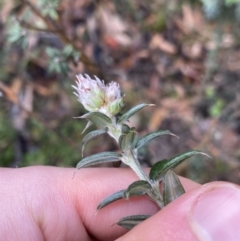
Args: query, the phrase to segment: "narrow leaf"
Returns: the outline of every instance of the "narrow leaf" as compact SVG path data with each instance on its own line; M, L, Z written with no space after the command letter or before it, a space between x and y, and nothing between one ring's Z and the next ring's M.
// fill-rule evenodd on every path
M122 156L121 154L113 152L104 152L96 154L95 154L84 158L78 163L76 168L79 169L83 167L99 164L101 163L114 162L118 161Z
M151 186L148 182L143 180L139 180L134 182L130 185L129 186L125 191L124 194L124 198L128 198L132 196L137 196L144 195L150 192L151 192Z
M91 140L98 136L102 134L107 133L108 129L109 128L105 128L103 129L97 130L90 132L83 138L82 143L82 155L83 157L83 153L85 145Z
M150 217L150 215L135 215L131 216L128 216L120 219L117 224L122 227L129 230L133 228L140 223Z
M196 154L208 155L202 152L198 151L190 151L185 153L184 153L172 158L173 159L167 160L163 160L158 162L153 165L150 171L149 177L153 180L158 180L160 181L163 177L163 176L169 169L173 169L174 168L182 162Z
M162 131L161 129L161 131L157 131L157 132L150 133L144 136L137 142L136 147L137 148L139 148L147 144L154 139L160 136L165 135L171 135L176 137L178 137L169 131L167 130Z
M180 196L185 193L185 191L178 177L173 171L169 170L168 170L166 174L164 175L163 186L163 196L164 206L165 206Z
M128 133L124 134L121 135L119 139L119 144L120 148L124 151L131 149L134 147L137 140L137 134L135 130L133 129L131 130L129 130Z
M89 121L88 120L87 124L83 130L81 134L82 134L93 124Z
M92 124L89 120L81 133L82 135ZM79 116L81 117L72 117L75 119L80 119L83 117Z
M96 112L92 112L88 113L80 117L80 118L89 120L90 121L94 124L98 126L105 127L111 125L112 123L111 119L106 115L102 114L104 113Z
M124 198L124 191L126 190L121 190L113 194L101 201L97 208L99 210L111 203L120 199Z
M126 121L137 112L141 110L143 108L147 106L156 106L153 104L148 104L142 103L144 104L140 104L132 108L128 111L119 117L118 122L118 124L124 123Z

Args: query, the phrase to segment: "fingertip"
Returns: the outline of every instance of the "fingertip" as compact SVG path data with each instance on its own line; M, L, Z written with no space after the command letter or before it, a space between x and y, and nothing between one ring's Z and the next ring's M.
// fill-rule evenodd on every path
M232 184L221 182L213 182L194 189L180 197L153 216L139 225L117 240L118 241L130 241L134 240L143 241L147 240L156 241L160 240L169 241L181 240L188 241L215 241L213 240L223 241L227 240L232 241L238 240L240 236L240 191L238 186Z
M203 194L199 196L192 210L192 220L191 225L197 237L201 240L235 241L239 240L240 234L240 190L238 186L233 184L221 182L215 182L205 186L206 189Z

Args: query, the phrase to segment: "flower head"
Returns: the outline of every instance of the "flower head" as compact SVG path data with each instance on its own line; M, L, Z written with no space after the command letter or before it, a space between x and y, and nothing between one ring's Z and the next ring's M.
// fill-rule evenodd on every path
M121 98L120 88L118 83L114 82L109 83L106 87L106 98L109 102Z
M103 84L105 83L95 76L95 79L91 79L88 75L83 76L81 74L77 76L76 86L72 87L77 91L73 93L78 97L79 102L83 105L85 109L91 112L98 111L103 113L111 117L119 113L122 109L124 105L123 99L121 96L119 84L112 82L107 85Z

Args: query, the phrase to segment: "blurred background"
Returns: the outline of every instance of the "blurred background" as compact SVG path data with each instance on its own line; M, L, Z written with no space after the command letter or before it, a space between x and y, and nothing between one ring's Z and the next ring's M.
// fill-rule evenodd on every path
M96 75L107 83L113 80L119 83L125 96L127 109L141 103L153 103L157 106L146 108L130 119L130 125L135 126L140 136L153 131L167 129L178 135L180 139L164 136L153 141L146 150L141 150L140 157L144 166L150 166L156 161L169 158L186 151L195 149L208 153L212 159L200 156L196 156L177 167L177 173L201 183L216 180L223 180L240 183L240 0L140 0L0 0L0 167L20 167L32 165L48 165L74 167L81 158L81 134L86 122L72 117L83 115L85 111L72 92L76 74L86 73L91 76ZM115 152L119 148L109 137L104 135L86 145L85 156L106 150Z

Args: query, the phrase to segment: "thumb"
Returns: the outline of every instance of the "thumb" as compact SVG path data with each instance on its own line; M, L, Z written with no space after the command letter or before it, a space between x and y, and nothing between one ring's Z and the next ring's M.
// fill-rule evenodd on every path
M239 186L233 184L221 182L211 182L186 193L175 201L171 203L162 210L121 237L116 241L145 241L149 240L154 241L173 241L177 240L192 241L236 241L240 239L240 190Z

